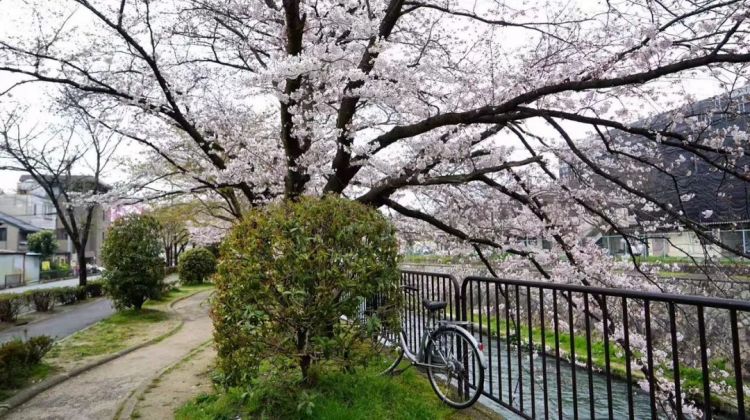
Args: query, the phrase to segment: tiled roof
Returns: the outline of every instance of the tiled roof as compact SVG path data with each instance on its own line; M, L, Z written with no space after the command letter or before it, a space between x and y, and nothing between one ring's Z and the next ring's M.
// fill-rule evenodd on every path
M21 230L31 232L37 232L45 229L30 224L22 220L10 215L0 212L0 222L16 226Z

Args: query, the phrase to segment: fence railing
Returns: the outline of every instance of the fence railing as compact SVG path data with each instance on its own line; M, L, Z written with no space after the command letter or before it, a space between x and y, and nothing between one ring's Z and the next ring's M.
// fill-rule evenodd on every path
M729 418L748 418L747 384L750 382L750 302L745 301L549 283L477 277L467 277L460 286L452 276L434 273L402 272L401 282L419 288L419 296L406 295L403 325L409 346L415 346L423 326L436 321L419 309L421 298L449 302L445 312L436 317L461 318L483 346L488 364L483 393L489 399L524 418L658 418L670 413L678 417Z

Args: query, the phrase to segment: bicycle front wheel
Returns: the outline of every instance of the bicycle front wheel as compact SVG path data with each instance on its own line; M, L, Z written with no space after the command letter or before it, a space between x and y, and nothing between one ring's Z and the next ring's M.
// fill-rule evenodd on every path
M456 328L439 328L431 337L426 348L427 373L433 389L441 400L453 408L460 409L466 408L474 404L481 394L484 382L484 370L480 352L468 334Z

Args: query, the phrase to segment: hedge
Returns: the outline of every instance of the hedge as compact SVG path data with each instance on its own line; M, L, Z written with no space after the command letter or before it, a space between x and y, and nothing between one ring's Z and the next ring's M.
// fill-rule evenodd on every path
M99 281L90 282L85 286L77 286L37 289L20 294L11 293L0 294L0 322L15 322L20 311L24 305L28 305L38 312L50 312L54 307L55 303L66 305L70 305L91 298L99 297L104 295L104 291L103 282Z
M40 363L45 354L50 350L54 342L52 338L45 336L40 336L31 338L25 342L19 339L16 339L0 345L0 387L5 389L22 386L30 374L31 368Z
M2 294L0 297L0 322L15 322L22 306L25 302L24 296L19 294Z

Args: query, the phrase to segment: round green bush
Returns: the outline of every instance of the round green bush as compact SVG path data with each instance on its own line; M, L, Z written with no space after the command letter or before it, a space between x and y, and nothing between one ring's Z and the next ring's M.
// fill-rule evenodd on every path
M162 286L164 275L164 262L161 256L161 245L158 238L159 224L153 217L141 215L132 215L117 220L110 226L102 250L102 259L106 268L104 275L106 291L113 299L118 309L134 308L139 311L146 299L158 299L161 295Z
M365 321L359 314L363 302L384 294L398 296L398 246L393 226L377 210L346 199L329 196L324 198L303 197L296 201L286 201L250 211L222 243L218 270L214 278L216 289L212 309L220 377L226 385L247 384L257 376L260 363L266 362L278 369L300 369L303 379L310 381L311 367L318 362L327 360L346 361L352 350L361 347L367 337Z
M185 284L199 284L203 282L216 271L217 259L207 248L195 248L183 252L179 257L178 264L178 270L180 281Z

